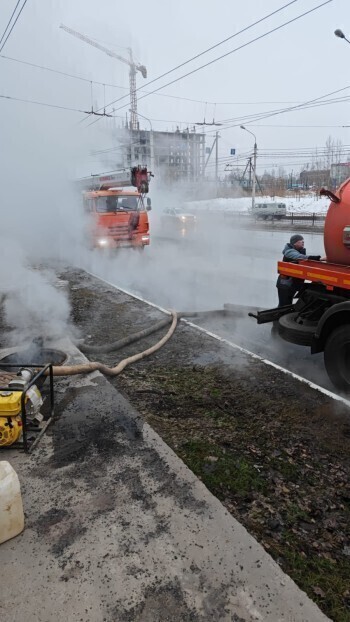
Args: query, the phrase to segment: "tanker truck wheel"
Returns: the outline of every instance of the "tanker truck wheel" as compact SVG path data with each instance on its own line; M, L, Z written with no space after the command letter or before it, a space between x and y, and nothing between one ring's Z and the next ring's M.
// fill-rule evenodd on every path
M301 323L300 321L298 312L293 312L281 316L278 321L278 331L280 336L286 341L299 345L311 345L313 337L316 327L316 323L312 322L308 322Z
M326 342L324 353L324 362L327 373L330 379L335 386L342 391L350 393L350 325L343 325L331 332Z

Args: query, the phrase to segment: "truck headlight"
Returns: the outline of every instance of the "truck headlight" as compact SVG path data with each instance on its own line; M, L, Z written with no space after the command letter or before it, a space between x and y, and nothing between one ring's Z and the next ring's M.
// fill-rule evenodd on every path
M105 247L109 245L109 243L108 239L104 238L98 238L97 241L97 245L101 247Z

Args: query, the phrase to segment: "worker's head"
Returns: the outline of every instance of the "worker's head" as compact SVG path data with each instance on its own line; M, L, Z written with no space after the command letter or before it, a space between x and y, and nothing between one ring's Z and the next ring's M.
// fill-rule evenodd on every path
M290 244L297 250L304 248L304 239L302 235L298 234L295 234L291 236L290 240Z

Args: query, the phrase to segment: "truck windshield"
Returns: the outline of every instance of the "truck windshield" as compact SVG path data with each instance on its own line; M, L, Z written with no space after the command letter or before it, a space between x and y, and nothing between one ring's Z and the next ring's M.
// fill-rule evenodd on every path
M98 197L96 200L96 211L99 213L113 213L121 211L138 211L141 207L139 200L139 197L131 196L108 196L104 197Z

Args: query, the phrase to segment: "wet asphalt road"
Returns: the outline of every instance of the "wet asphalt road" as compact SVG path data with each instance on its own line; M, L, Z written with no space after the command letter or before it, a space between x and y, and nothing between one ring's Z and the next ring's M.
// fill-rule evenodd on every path
M234 320L230 317L217 319L209 318L200 321L200 325L212 332L284 367L330 390L334 390L324 370L322 354L311 356L308 348L287 343L278 337L271 335L271 324L258 326L254 319L248 317L248 312L255 307L270 308L277 306L276 274L277 262L281 257L282 250L290 235L284 231L260 231L239 229L236 223L204 217L198 221L195 231L164 231L154 223L151 245L142 252L123 249L113 256L107 256L96 251L83 259L83 267L106 280L165 308L174 308L180 311L219 309L226 303L247 305L247 317ZM305 233L305 246L311 254L324 254L322 235Z

